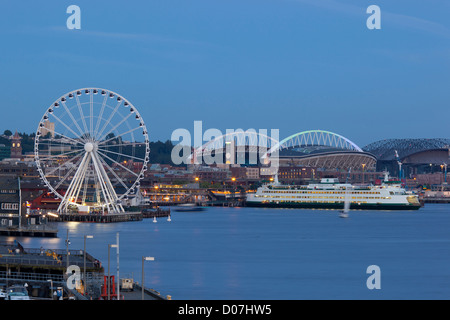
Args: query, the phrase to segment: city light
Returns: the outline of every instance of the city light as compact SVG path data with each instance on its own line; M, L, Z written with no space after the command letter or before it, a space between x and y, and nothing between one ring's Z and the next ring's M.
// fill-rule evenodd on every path
M51 212L47 212L47 215L54 217L56 217L57 219L58 215L56 214Z

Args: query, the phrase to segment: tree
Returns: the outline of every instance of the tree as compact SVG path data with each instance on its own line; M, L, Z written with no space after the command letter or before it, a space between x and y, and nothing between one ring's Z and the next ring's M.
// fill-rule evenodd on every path
M5 130L4 133L5 136L12 136L12 132L9 130Z

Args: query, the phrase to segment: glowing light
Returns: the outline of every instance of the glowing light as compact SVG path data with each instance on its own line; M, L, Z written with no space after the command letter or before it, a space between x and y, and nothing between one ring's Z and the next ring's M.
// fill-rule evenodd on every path
M54 213L48 212L47 211L47 215L54 217L58 217L58 215Z

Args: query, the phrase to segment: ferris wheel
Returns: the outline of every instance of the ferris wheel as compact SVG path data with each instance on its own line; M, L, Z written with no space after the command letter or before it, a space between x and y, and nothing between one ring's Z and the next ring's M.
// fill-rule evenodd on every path
M83 88L66 93L49 106L40 121L36 132L34 149L36 166L41 178L55 198L61 200L58 209L58 213L77 212L100 212L117 213L124 212L123 204L139 187L148 163L150 149L147 129L143 120L136 107L120 95L109 90L98 88Z

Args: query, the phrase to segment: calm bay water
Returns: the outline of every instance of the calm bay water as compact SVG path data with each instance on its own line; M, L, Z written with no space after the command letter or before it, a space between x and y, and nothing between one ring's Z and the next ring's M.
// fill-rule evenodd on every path
M108 244L115 244L117 231L120 237L120 276L132 275L136 281L141 281L142 256L153 256L156 260L145 262L145 282L147 286L175 299L350 299L450 299L450 205L438 204L428 204L418 211L352 211L348 219L339 219L337 211L326 210L272 209L246 208L209 208L202 212L172 212L172 222L161 217L156 224L151 218L136 222L108 224L72 223L58 223L58 238L15 238L26 247L64 249L67 228L71 242L70 249L83 249L85 234L94 235L94 239L87 239L87 251L102 262L106 272L108 260ZM381 290L369 290L365 284L369 275L365 272L369 265L378 265L381 270ZM116 273L116 250L111 248L111 273Z

